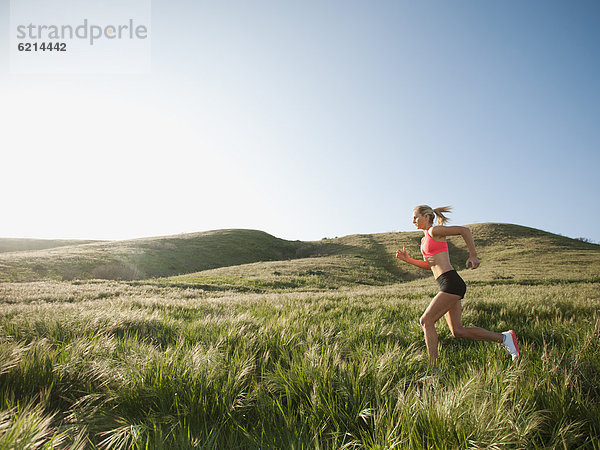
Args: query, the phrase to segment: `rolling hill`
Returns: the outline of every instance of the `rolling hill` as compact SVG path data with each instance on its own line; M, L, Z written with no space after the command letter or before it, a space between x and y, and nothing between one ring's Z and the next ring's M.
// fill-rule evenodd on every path
M93 279L134 280L172 275L192 272L225 266L297 257L307 253L312 246L306 243L281 240L261 231L247 230L220 230L189 234L111 242L89 243L31 251L9 252L0 254L0 281L29 281L50 279L59 280Z
M300 288L328 289L348 285L382 285L431 276L428 272L395 260L395 249L405 246L413 257L419 257L420 232L361 234L310 242L283 240L257 230L230 229L189 234L111 242L73 243L69 241L58 241L29 243L36 246L54 245L50 248L0 253L0 281L73 280L103 279L132 281L153 279L161 283L188 285L210 289L254 290ZM473 281L482 280L506 283L554 279L581 279L594 280L600 278L600 246L526 227L508 224L487 223L470 225L483 264L477 271L464 271L464 278ZM469 254L460 236L449 239L452 264L460 271Z
M420 258L419 246L422 232L403 232L366 235L354 235L313 243L315 255L286 261L272 261L217 268L163 279L161 283L201 287L208 290L218 289L259 292L272 289L333 289L343 286L362 285L382 285L431 277L431 273L399 261L395 257L396 249L405 246L413 257ZM461 237L449 238L450 259L454 267L461 272L461 276L472 283L489 284L522 284L563 283L600 280L600 246L531 228L512 224L487 223L470 225L482 265L476 270L464 269L469 254Z
M8 238L7 238L0 238L0 253L10 252L27 251L48 249L52 248L79 245L90 243L99 242L101 241L83 240L61 240L39 239Z

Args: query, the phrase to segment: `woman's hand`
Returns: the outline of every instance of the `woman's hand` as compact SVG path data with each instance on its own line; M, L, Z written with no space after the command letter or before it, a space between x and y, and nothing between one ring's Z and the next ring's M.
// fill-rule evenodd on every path
M401 260L407 262L408 262L409 256L407 251L404 246L402 249L403 250L397 250L396 257Z
M466 263L466 267L469 268L469 264L471 264L471 269L475 269L480 266L480 261L478 257L474 256L470 256Z

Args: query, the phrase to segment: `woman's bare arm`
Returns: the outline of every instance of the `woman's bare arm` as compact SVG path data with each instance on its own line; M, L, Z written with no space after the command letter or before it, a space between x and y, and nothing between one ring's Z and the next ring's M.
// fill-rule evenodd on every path
M408 254L407 250L403 247L402 250L398 250L396 256L399 259L408 263L416 266L426 270L430 270L431 268L428 262L423 260L418 260L411 258Z

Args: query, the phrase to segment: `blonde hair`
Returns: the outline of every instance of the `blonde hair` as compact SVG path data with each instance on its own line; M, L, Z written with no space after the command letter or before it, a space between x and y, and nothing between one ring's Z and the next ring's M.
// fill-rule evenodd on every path
M415 211L422 215L426 215L430 216L431 222L434 223L434 217L437 216L437 225L444 225L450 220L443 214L451 212L451 206L440 207L433 209L429 206L425 205L420 205L415 208Z

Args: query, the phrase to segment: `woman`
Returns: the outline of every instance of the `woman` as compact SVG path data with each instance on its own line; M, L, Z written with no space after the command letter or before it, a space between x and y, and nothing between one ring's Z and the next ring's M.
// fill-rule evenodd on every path
M461 320L461 299L465 296L466 286L464 282L450 263L446 236L462 235L470 254L465 266L475 269L481 264L477 256L472 235L468 228L457 226L443 226L449 220L443 214L450 212L450 207L442 207L434 209L424 204L415 208L413 214L413 222L419 230L423 230L424 234L421 243L421 251L424 257L424 261L412 259L405 248L397 251L396 258L421 268L431 270L440 288L440 292L432 300L420 319L420 323L424 333L430 364L435 367L438 354L438 336L434 324L444 315L454 338L458 337L477 340L494 341L503 344L514 360L520 355L515 333L512 329L502 333L496 333L477 327L463 327ZM436 215L438 226L433 225Z

